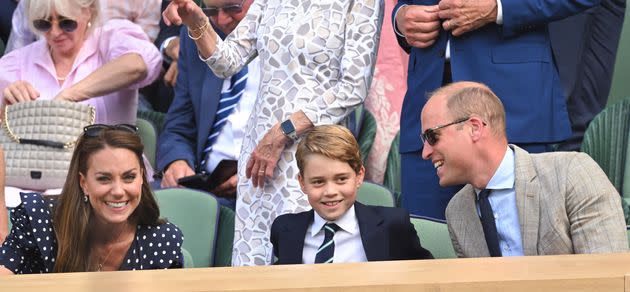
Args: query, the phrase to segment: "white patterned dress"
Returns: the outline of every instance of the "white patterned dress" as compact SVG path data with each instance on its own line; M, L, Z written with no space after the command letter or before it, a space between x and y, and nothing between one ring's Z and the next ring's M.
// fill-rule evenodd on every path
M294 213L311 209L306 196L301 192L297 179L298 169L294 157L296 144L288 145L282 153L272 179L267 179L263 188L254 188L251 181L245 176L246 163L259 141L272 126L287 119L294 112L302 110L314 125L339 123L366 98L373 74L376 58L384 5L382 0L254 0L246 16L232 33L224 41L220 41L215 52L206 62L218 76L226 78L236 73L250 60L258 56L261 66L261 77L259 91L255 106L249 119L239 161L239 178L236 208L234 245L232 262L233 266L270 264L272 260L272 246L269 240L270 227L275 217L285 213Z

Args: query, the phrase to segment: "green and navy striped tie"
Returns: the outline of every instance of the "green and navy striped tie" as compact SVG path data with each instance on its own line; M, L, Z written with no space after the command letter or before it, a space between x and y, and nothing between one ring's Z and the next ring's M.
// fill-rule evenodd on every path
M323 242L318 249L316 254L315 263L332 263L334 255L334 248L335 246L333 238L336 231L340 228L337 224L333 223L326 223L324 226L325 237Z

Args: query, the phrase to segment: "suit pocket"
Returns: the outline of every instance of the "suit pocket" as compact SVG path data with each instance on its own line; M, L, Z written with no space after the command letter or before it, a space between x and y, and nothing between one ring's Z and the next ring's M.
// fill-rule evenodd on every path
M500 64L529 63L536 62L549 63L551 60L550 50L544 46L540 45L515 45L511 44L509 45L501 45L493 49L492 50L492 62L496 64Z

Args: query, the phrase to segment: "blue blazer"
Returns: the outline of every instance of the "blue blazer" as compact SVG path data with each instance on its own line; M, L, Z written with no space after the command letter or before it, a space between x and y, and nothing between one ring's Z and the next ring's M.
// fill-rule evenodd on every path
M401 134L400 149L402 153L419 151L422 147L419 137L421 131L420 118L421 110L426 101L426 93L441 87L444 65L447 40L450 40L450 49L452 77L453 81L469 80L485 83L501 98L506 111L508 140L512 143L546 143L560 141L567 138L571 132L565 101L552 54L547 26L548 22L566 17L598 4L600 0L556 0L552 1L526 0L506 1L502 1L503 25L490 24L459 37L452 37L449 32L441 31L439 38L432 46L422 49L409 47L404 38L398 37L399 44L410 52L408 79L408 90L404 99L400 121ZM402 4L427 5L436 5L438 0L399 0L392 17L395 26L395 13Z
M194 169L198 171L198 166L203 158L203 150L217 111L221 91L224 80L216 76L203 61L199 59L195 42L189 38L185 26L180 31L180 48L178 66L179 71L175 89L175 97L167 113L163 130L158 140L157 166L159 171L165 170L170 163L176 160L185 160Z
M367 206L355 201L355 211L359 226L361 238L366 255L368 261L402 260L421 259L433 259L432 254L421 246L416 231L410 221L408 212L401 208L396 208L372 206ZM274 254L278 259L275 264L299 264L303 263L302 259L304 242L307 230L313 220L314 210L293 214L285 214L276 218L272 225L270 238L273 245Z

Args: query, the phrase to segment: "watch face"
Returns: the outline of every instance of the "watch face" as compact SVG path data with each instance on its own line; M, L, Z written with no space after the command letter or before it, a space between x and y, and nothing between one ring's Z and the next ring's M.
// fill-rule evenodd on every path
M295 129L291 121L289 120L287 120L281 123L281 128L284 134L287 135L291 134L291 133L295 132Z

